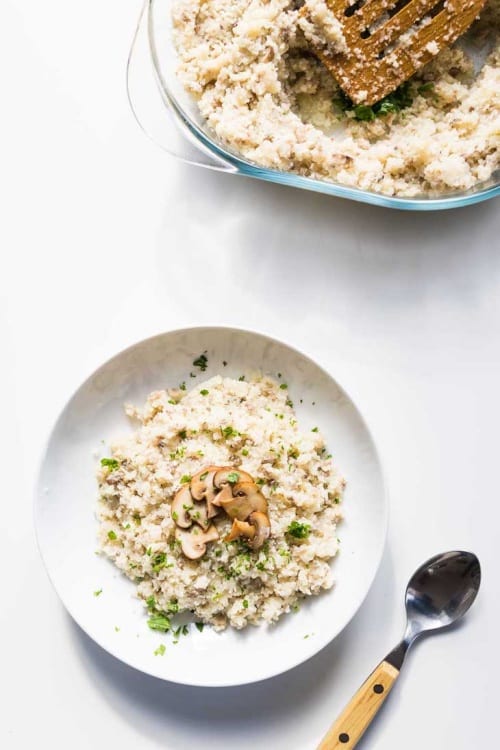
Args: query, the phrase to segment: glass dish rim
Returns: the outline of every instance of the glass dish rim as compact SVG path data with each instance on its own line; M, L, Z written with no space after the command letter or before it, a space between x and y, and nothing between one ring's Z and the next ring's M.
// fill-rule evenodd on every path
M239 174L269 182L325 194L387 208L416 211L441 210L464 207L488 200L500 195L500 179L496 184L471 192L448 193L441 197L418 197L408 198L388 195L332 182L302 176L292 172L286 172L259 166L232 152L208 136L188 115L179 105L170 91L162 73L155 37L154 7L156 0L146 0L142 9L147 11L147 31L150 55L155 79L163 101L188 139L204 151L208 152L219 161L230 167L233 174Z

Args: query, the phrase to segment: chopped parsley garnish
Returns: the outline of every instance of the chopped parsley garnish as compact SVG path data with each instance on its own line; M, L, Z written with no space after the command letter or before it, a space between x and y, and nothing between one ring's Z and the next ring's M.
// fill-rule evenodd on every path
M176 405L177 403L178 402L172 399L170 399L169 398L168 403L172 405Z
M186 391L186 384L184 380L179 386L179 389L183 391Z
M313 427L311 431L317 433L319 428L317 427Z
M113 458L102 458L100 462L102 467L106 467L110 469L110 471L113 471L119 468L120 464L121 463L117 460Z
M146 555L151 556L152 552L152 548L150 546L146 551Z
M182 626L182 634L184 635L188 635L189 631L189 626L186 624Z
M242 604L244 609L248 609L249 604L248 600L244 599Z
M120 628L117 626L114 627L115 632L120 632Z
M373 121L377 118L397 113L410 106L413 102L410 83L405 82L391 93L379 101L370 106L362 104L355 105L351 99L341 90L334 102L343 112L352 112L355 120L362 121Z
M230 484L234 484L238 482L239 480L240 475L236 472L230 472L227 476L227 480Z
M200 392L201 395L203 396L207 396L209 393L210 392L206 389L202 389Z
M162 656L165 654L166 650L166 648L164 644L160 644L154 652L154 655L157 656L159 655Z
M204 627L204 623L202 622L196 622L195 625L198 631L201 632L203 631Z
M190 482L192 477L189 475L183 475L180 480L180 481L181 484L185 484Z
M148 619L147 623L150 629L157 631L164 632L168 632L171 628L171 624L169 619L165 615L161 614L154 614Z
M231 426L227 426L223 428L221 428L222 435L226 438L226 439L238 435L238 432Z
M434 82L430 81L422 84L417 88L417 94L421 94L425 93L434 89Z
M117 538L117 537L116 533L112 530L110 530L107 535L110 540L116 540Z
M146 599L146 603L149 609L150 609L154 610L156 606L156 602L154 596L151 596Z
M287 398L286 401L286 405L290 407L291 408L293 408L294 405L292 400L289 398Z
M286 390L288 387L289 386L285 383L281 383L279 387L281 388L279 389Z
M138 514L134 514L133 517L133 519L136 524L137 525L141 525L141 516Z
M152 569L154 572L158 572L162 569L167 566L167 557L165 552L160 552L155 555L152 559Z
M207 471L203 473L202 473L199 478L202 481L207 478L209 472Z
M203 373L207 368L208 358L207 360L206 353L203 353L193 361L193 365L200 368L200 369Z
M172 517L174 521L177 521L179 517L177 512L173 511L172 513Z
M244 448L241 451L242 455L244 456L248 456L249 452L248 449Z
M242 382L243 381L245 380L245 375L240 375L242 376L239 376L238 380Z
M300 523L296 521L292 521L285 532L296 539L305 539L309 536L311 528L309 524L304 523Z
M184 429L180 431L179 430L178 436L182 439L180 440L185 440L187 437L187 433L185 429Z
M173 599L168 603L167 608L167 612L170 614L175 614L179 612L179 607L178 603L176 599Z
M260 486L261 486L265 484L265 480L261 478L257 478L256 480L256 484Z
M102 592L102 588L93 592L94 596L96 597L100 596Z

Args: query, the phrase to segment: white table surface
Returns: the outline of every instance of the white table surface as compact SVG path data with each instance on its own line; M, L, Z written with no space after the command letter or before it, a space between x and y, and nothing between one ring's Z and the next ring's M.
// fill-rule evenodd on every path
M367 750L473 750L495 745L498 689L499 541L500 222L497 201L456 212L422 215L398 213L186 167L168 158L141 134L129 113L124 88L124 64L140 0L75 3L8 0L3 6L0 42L2 72L1 177L3 188L1 232L2 452L3 474L0 557L5 561L0 616L2 659L0 745L7 750L37 746L57 750L113 747L131 750L169 749L310 750L362 680L399 637L403 626L402 594L410 572L429 555L452 547L475 550L483 565L482 594L460 628L417 645L394 692L361 746ZM387 549L378 577L361 611L340 637L309 663L273 680L239 689L209 690L174 686L142 675L114 660L91 642L68 617L52 589L37 553L32 524L32 490L41 448L52 423L67 397L95 366L127 344L159 331L200 323L253 326L296 345L326 363L364 409L383 455L391 499L391 518Z

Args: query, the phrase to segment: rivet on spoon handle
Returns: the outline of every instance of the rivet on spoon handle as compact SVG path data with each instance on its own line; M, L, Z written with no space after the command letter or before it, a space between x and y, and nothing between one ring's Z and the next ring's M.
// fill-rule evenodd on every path
M399 671L387 661L382 661L362 685L330 729L320 744L317 750L337 750L354 748L382 705L399 675Z

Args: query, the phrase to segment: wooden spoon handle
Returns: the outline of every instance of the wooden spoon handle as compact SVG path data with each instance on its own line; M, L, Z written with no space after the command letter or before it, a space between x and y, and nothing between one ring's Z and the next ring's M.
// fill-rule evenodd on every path
M386 661L382 661L362 685L338 718L320 744L317 750L350 750L355 747L380 708L384 702L399 674L398 670Z

